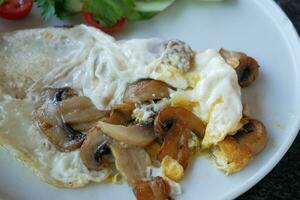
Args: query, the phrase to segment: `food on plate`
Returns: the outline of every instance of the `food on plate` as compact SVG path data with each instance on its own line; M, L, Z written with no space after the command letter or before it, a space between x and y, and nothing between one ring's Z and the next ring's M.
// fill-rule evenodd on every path
M132 187L137 199L141 200L152 199L167 199L183 193L179 182L183 179L187 169L199 151L207 151L216 167L228 175L244 169L255 156L264 149L269 136L263 123L243 114L243 106L241 97L242 87L248 86L258 78L259 65L255 59L243 53L227 51L223 49L219 51L213 50L196 51L183 41L175 40L164 41L157 39L137 39L117 41L110 36L97 29L83 25L70 28L51 28L25 30L0 34L0 144L20 160L38 176L45 181L58 187L76 188L84 186L91 182L114 181L116 176L121 176Z
M217 167L222 170L227 174L231 174L238 171L242 169L252 160L255 155L263 150L266 144L268 139L267 135L267 131L262 123L254 119L245 119L247 121L239 131L233 136L227 136L223 141L219 142L216 146L212 148L212 156L215 161Z

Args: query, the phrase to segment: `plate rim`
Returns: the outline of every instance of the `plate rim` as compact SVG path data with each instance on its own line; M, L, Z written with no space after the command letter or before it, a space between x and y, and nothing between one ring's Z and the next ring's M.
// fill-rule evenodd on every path
M289 18L286 14L274 0L266 0L262 1L260 0L256 0L252 2L257 4L264 12L270 16L270 20L272 20L280 33L286 41L287 46L290 50L289 49L289 53L293 62L296 72L295 76L300 84L300 57L295 56L300 54L300 38L293 24ZM276 166L285 155L295 140L300 130L300 106L295 112L295 126L290 128L290 135L271 158L271 159L263 165L263 167L252 176L247 178L245 182L220 196L220 200L229 200L234 199L238 197L256 185L260 181L270 173L272 169ZM296 100L300 100L300 90L296 90L298 92L295 94ZM4 200L3 197L0 196L0 200ZM278 28L278 26L282 26L285 28Z
M254 2L263 9L271 18L276 24L276 28L280 25L285 28L278 29L287 41L288 47L293 54L291 56L295 65L296 73L296 80L300 80L299 78L300 68L300 57L297 58L296 54L300 55L300 38L297 31L295 27L285 12L281 8L274 0L267 0L263 1L257 0ZM270 173L274 167L278 164L288 151L295 140L300 130L300 108L296 111L295 122L295 126L291 128L290 136L280 148L272 157L270 161L265 164L262 169L249 178L243 184L236 188L223 195L220 199L225 200L235 199L249 190ZM300 100L300 91L296 90L296 100Z

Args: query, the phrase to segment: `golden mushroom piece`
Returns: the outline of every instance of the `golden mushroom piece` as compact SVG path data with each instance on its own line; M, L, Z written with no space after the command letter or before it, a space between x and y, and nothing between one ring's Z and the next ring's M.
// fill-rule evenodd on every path
M236 71L238 78L239 85L242 87L248 87L251 83L255 81L259 75L259 66L257 62L254 58L250 57L243 53L239 52L229 51L222 48L219 51L219 52L226 62L233 67Z
M263 150L267 143L268 139L267 131L262 123L257 120L253 119L248 119L248 123L247 123L233 136L227 136L223 141L219 142L216 146L212 148L212 155L218 168L222 170L227 174L231 174L241 170L252 160L254 156Z

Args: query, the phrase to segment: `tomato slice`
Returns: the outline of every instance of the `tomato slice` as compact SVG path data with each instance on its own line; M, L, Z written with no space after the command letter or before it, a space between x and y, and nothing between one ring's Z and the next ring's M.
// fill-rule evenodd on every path
M104 26L94 19L92 13L88 12L83 12L83 15L85 19L88 24L102 30L103 31L109 33L115 32L122 28L124 26L125 22L126 21L124 17L121 18L114 26L110 27L108 27Z
M19 19L24 17L29 14L31 10L33 5L33 1L31 0L4 0L3 4L0 5L0 16L6 19L14 20L15 19Z

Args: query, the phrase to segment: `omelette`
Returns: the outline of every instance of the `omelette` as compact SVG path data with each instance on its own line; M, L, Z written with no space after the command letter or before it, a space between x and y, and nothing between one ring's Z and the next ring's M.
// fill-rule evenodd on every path
M141 200L148 191L150 196L156 195L154 191L165 189L164 193L160 192L161 197L176 195L181 193L179 184L193 152L202 149L209 151L218 168L229 174L243 169L257 152L262 150L266 142L266 132L263 124L244 115L241 97L241 89L248 81L252 82L257 78L258 64L254 59L242 53L230 52L223 49L219 51L210 49L201 51L192 50L186 43L176 40L163 41L159 39L134 39L117 41L112 37L94 28L82 25L71 28L49 28L25 30L0 34L0 144L44 181L58 187L76 188L84 186L91 182L99 182L110 180L120 174L134 189L136 197ZM258 145L252 138L260 137ZM247 135L242 137L234 137L238 134Z

